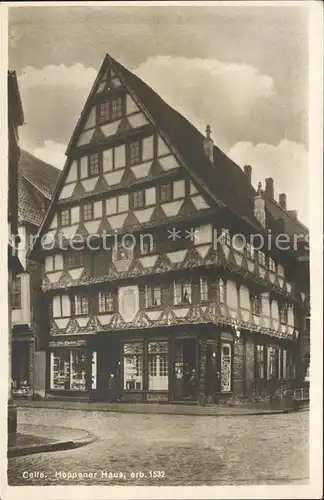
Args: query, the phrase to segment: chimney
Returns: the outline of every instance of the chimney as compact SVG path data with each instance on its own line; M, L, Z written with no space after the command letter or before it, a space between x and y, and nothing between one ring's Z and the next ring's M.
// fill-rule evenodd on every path
M252 173L252 169L251 165L245 165L244 168L244 173L246 176L248 180L249 184L251 184Z
M265 181L265 193L268 198L273 199L274 199L274 182L273 178L266 178Z
M257 194L254 199L254 215L261 225L265 228L266 224L266 223L265 201L262 194L262 185L260 181L258 184Z
M281 193L280 195L279 193L279 203L281 207L285 210L287 210L287 197L285 193Z
M213 153L214 147L214 143L211 137L211 129L209 125L207 125L206 128L206 137L204 140L204 148L205 152L209 159L213 164L214 161L214 157Z
M295 210L288 210L288 214L292 217L297 220L298 216L298 214L297 210L293 209Z

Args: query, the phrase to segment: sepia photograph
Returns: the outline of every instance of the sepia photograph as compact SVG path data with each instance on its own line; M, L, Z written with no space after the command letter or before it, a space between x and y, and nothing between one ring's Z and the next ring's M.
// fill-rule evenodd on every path
M3 455L6 462L1 481L2 499L16 499L35 492L36 498L183 498L255 498L243 487L259 487L258 498L321 498L320 485L311 495L312 457L321 471L320 449L311 450L311 435L321 447L322 376L319 362L322 346L322 211L322 123L315 111L322 110L322 6L317 2L252 2L10 2L0 7L3 47L1 51L1 139L2 235L10 235L1 265L2 290L1 301L2 400L5 410ZM311 431L316 413L320 420L314 435ZM216 487L229 487L219 494Z

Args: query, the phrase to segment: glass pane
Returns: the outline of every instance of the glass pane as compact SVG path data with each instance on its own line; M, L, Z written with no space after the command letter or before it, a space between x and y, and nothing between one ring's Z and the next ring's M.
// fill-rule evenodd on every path
M124 390L143 390L143 355L136 355L125 355L123 360L124 362Z
M124 354L137 354L137 353L141 354L143 351L143 344L141 343L130 343L126 344L123 344L123 350Z
M50 385L51 389L69 390L70 386L70 355L69 351L63 351L61 352L51 352L51 378Z
M85 352L79 351L71 351L71 390L86 390L86 356Z

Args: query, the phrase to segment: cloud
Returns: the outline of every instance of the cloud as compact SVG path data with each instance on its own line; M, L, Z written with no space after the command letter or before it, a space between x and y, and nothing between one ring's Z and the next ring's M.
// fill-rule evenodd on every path
M50 164L62 170L66 159L65 152L67 147L66 144L57 143L50 140L46 140L43 147L37 147L31 151L33 155Z
M278 193L287 193L287 201L288 209L297 209L298 213L298 218L307 225L308 223L309 210L308 206L309 200L308 192L309 178L308 152L303 144L287 140L282 140L276 145L263 143L255 144L251 142L240 142L234 145L227 153L230 158L242 167L246 164L252 165L252 183L256 187L258 182L261 181L264 188L264 179L271 176L274 180L275 190L275 197L278 201Z
M81 63L78 63L72 66L58 65L47 65L40 69L38 69L28 66L23 69L19 80L19 84L22 89L28 89L41 86L65 87L74 88L84 88L90 90L93 84L97 74L97 70L91 67L87 68Z
M207 123L211 125L213 137L218 146L225 148L244 138L247 126L251 130L254 124L248 122L255 114L259 105L265 106L268 101L275 95L273 80L270 76L263 74L256 68L250 65L225 62L214 59L209 59L163 56L158 56L149 58L136 69L135 73L153 88L169 104L174 107L198 128L204 134Z

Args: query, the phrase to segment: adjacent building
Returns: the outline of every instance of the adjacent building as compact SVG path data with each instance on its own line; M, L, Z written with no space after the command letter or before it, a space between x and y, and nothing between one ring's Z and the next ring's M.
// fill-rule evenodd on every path
M210 127L202 134L140 79L107 54L87 100L68 147L66 163L30 257L43 265L44 315L48 313L48 325L43 323L41 330L47 370L46 389L47 397L110 400L117 397L123 401L221 402L273 395L295 384L299 359L298 342L305 299L302 291L303 283L295 281L300 251L292 248L282 251L274 245L260 245L260 240L271 232L274 239L282 229L269 207L261 184L256 192L250 183L249 168L244 172L212 142Z
M39 264L32 263L27 260L27 252L41 224L51 199L60 171L54 167L42 161L22 149L18 165L18 216L17 223L20 242L18 249L18 254L23 270L17 274L13 282L12 293L12 363L11 372L14 396L28 396L36 394L44 395L44 386L45 360L43 355L38 353L41 340L38 330L43 316L41 285L41 269Z

